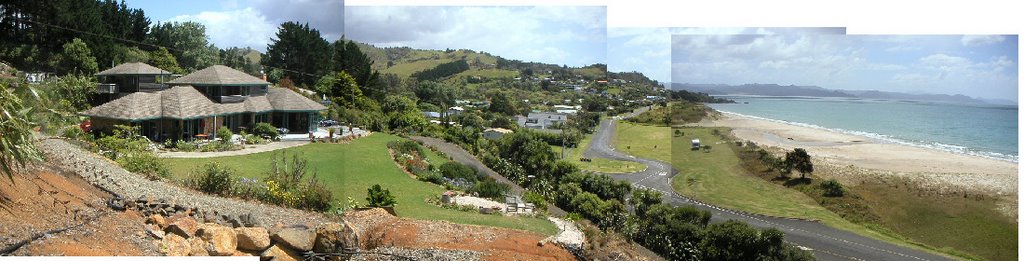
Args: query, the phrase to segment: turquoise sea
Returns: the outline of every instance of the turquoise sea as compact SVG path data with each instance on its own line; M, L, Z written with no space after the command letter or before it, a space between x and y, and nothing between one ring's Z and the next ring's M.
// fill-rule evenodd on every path
M713 108L720 111L804 126L860 135L884 141L985 157L1018 163L1018 108L1013 106L978 104L961 104L919 101L883 100L852 98L786 97L748 96L718 96L734 100L737 104L709 104Z

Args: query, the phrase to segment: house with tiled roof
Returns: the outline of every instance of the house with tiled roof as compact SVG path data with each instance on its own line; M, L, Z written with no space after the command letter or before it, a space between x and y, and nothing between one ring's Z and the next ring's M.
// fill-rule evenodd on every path
M143 135L157 141L172 139L191 139L197 137L213 137L217 128L224 126L235 132L251 129L256 123L266 122L280 128L287 128L293 133L306 133L315 129L321 112L326 109L323 105L289 89L273 87L266 81L222 65L215 65L169 81L150 80L149 76L163 71L147 65L123 64L97 74L101 77L116 76L114 80L108 80L97 87L97 93L104 93L117 98L80 113L91 118L93 128L101 131L112 129L114 125L130 125L139 126Z

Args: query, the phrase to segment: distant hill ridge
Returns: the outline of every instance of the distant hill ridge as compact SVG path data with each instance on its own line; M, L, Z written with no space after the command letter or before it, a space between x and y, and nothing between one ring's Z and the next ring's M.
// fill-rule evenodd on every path
M693 92L703 92L713 95L751 95L776 96L835 97L904 100L933 101L963 103L978 103L1008 105L1017 105L1015 101L1005 100L995 100L974 98L960 94L953 95L943 94L917 94L871 90L835 90L814 86L781 85L775 84L746 84L740 85L672 83L672 90L685 90Z
M588 80L605 79L606 64L596 64L580 67L573 67L562 65L507 59L487 52L464 49L431 50L406 47L377 47L366 43L356 42L362 52L374 61L373 68L381 71L382 74L390 73L403 77L408 77L418 72L432 69L440 65L461 60L469 64L469 69L453 76L453 78L471 77L500 78L549 76L559 78L564 78L570 75Z

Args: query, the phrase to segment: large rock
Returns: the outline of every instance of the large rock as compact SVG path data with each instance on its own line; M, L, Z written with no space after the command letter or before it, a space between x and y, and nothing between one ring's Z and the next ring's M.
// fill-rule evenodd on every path
M309 251L313 249L316 237L315 231L304 226L297 226L293 227L289 227L278 230L270 237L275 243L289 247L296 250L305 251Z
M170 220L166 228L166 231L186 238L190 238L195 235L199 227L198 223L192 218L186 216L186 217L175 218Z
M205 248L210 256L225 256L233 254L235 252L237 245L237 236L232 228L210 223L205 223L200 225L196 233L197 236L203 239Z
M296 261L303 260L302 256L298 255L295 251L291 250L286 247L282 247L277 245L274 245L269 248L260 254L262 260L271 259L275 261Z
M270 237L268 232L265 228L259 227L242 227L234 229L237 236L238 248L242 250L263 250L270 246Z
M161 229L166 227L167 226L167 222L164 216L155 214L149 216L146 221L147 224L153 224L159 226Z
M188 241L191 247L191 256L210 256L206 249L206 242L201 238L197 237L193 237L188 239Z
M322 223L316 230L316 235L317 233L313 251L320 253L334 253L341 252L346 249L354 249L359 247L359 239L352 224L346 221L341 221L344 223Z
M161 242L159 250L163 254L167 256L188 256L191 251L191 247L188 241L184 238L175 234L171 234L164 237Z

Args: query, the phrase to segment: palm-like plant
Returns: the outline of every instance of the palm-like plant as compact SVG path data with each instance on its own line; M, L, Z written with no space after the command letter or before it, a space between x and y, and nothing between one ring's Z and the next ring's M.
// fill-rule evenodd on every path
M32 129L35 125L30 119L33 108L27 107L25 101L4 84L0 85L0 172L3 172L9 179L13 180L13 174L16 167L23 167L28 163L35 161L41 161L41 154L35 147L32 141ZM29 89L33 97L38 97L38 93L31 89Z

